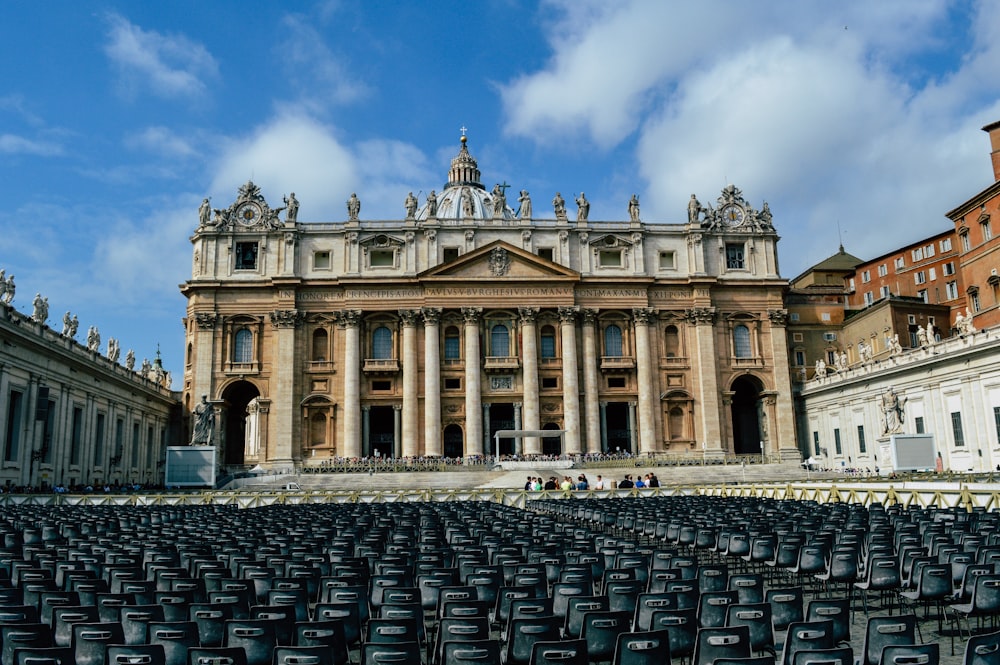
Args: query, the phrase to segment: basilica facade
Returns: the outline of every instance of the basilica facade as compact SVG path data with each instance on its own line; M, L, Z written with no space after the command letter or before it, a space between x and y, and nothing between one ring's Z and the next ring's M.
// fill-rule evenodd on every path
M679 223L651 223L643 219L637 197L622 205L623 220L592 221L584 194L568 204L559 193L543 206L522 189L516 197L505 185L486 187L464 136L440 192L431 191L423 201L407 195L398 220L366 220L362 209L363 193L349 196L344 217L328 223L300 222L295 194L284 197L284 206L272 208L258 186L248 181L228 208L211 210L206 199L194 234L192 276L181 288L187 300L183 401L187 413L213 412L210 433L193 442L217 445L224 464L279 468L368 456L473 458L491 454L528 456L609 453L697 455L755 454L798 460L792 414L783 293L788 283L779 275L776 234L766 202L756 210L732 184L712 204L703 206L693 195ZM553 430L553 437L496 440L495 432L508 429Z

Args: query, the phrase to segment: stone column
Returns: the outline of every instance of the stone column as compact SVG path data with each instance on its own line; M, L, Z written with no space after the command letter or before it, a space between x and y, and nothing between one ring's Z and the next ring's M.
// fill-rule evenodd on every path
M274 354L275 394L291 396L295 394L295 383L298 376L297 365L295 361L296 331L303 321L304 315L296 310L276 310L269 313L274 333ZM268 434L267 461L274 464L285 466L291 465L294 457L301 457L301 440L299 424L299 406L293 399L275 400L271 423L273 429ZM298 446L298 451L293 451L293 442ZM226 447L233 443L226 441Z
M638 452L638 440L636 424L636 402L628 402L628 412L627 410L629 435L631 452L634 454Z
M603 401L600 404L600 442L601 448L599 452L609 452L607 434L607 418L606 411L608 403Z
M491 425L490 418L491 403L486 403L482 405L483 451L484 449L485 454L498 453L498 450L490 436Z
M215 312L200 312L195 314L196 329L193 334L194 338L193 349L193 378L191 394L191 404L194 405L200 402L203 395L214 400L215 392L213 380L214 372L214 351L216 344L216 328L221 319ZM191 416L190 412L186 414L188 425L185 429L186 442L190 442L193 432L189 424Z
M783 460L797 460L801 458L795 437L794 409L790 395L785 391L778 391L776 397L774 426L769 433L771 452L777 452ZM774 365L773 377L789 377L787 332L786 327L788 311L780 308L779 310L769 310L771 353Z
M639 442L639 453L650 453L659 449L657 443L660 438L656 434L656 404L659 400L656 377L654 373L655 363L651 352L649 326L654 320L655 310L647 308L634 308L635 334L638 390Z
M579 308L575 306L560 307L558 311L561 323L563 398L564 429L567 431L564 437L565 447L563 453L572 455L581 454L579 390L579 381L576 342L576 321Z
M343 420L343 455L348 458L362 456L360 416L360 384L361 364L360 329L361 310L346 310L340 314L339 325L344 329L344 381L343 404L344 409Z
M476 456L485 454L482 447L483 435L481 404L481 380L480 363L479 318L483 309L478 307L462 307L462 313L464 318L465 362L465 411L466 425L465 430L466 456Z
M404 457L414 457L418 455L419 443L419 375L417 337L417 322L420 314L419 310L399 310L402 323L402 338L403 388L401 440L398 436L395 443Z
M440 325L441 308L423 308L425 345L424 358L424 370L425 374L424 391L425 409L424 418L425 422L424 435L424 454L428 456L443 456L442 437L440 382Z
M514 429L518 430L522 430L522 403L518 402L513 404L514 414ZM514 454L519 456L522 454L523 446L523 440L515 438L514 441Z
M392 456L398 459L400 456L402 446L401 442L402 428L402 419L401 415L403 411L403 406L396 403L393 408L394 438L392 452Z
M716 313L715 307L696 307L686 311L687 320L694 324L695 348L693 353L696 365L693 369L699 378L697 389L697 407L700 418L699 427L702 447L705 455L721 455L723 451L723 441L720 420L718 373L718 357L719 351L716 347L714 324Z
M597 350L597 338L596 331L597 309L583 309L582 313L583 325L582 333L583 339L584 407L586 439L586 449L588 453L597 453L606 450L606 430L602 430L604 413L598 403L599 389L599 358Z
M537 307L519 307L521 326L523 376L524 429L533 430L540 430L538 360L536 327ZM515 442L515 450L521 447L526 455L541 454L541 440L537 437L527 437L519 443Z

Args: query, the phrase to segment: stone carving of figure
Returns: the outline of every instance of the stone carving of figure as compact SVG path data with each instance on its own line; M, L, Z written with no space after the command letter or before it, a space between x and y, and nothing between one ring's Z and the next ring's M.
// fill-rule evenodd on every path
M78 317L74 314L71 321L70 328L70 333L68 337L75 338L78 330L79 325L79 321Z
M933 324L928 323L926 327L926 337L929 344L933 344L937 342Z
M286 222L296 222L299 205L294 192L291 192L287 198L283 198L283 201L286 205Z
M976 329L973 323L973 316L970 309L967 307L963 325L959 329L960 333L970 335L975 333Z
M905 399L896 394L893 387L891 385L881 397L881 407L883 414L883 434L890 434L901 433L903 428Z
M15 294L16 286L14 280L14 276L13 274L7 279L6 283L4 295L4 303L8 305L12 303Z
M640 222L640 206L638 196L634 193L628 203L628 211L631 222Z
M493 203L493 218L502 218L506 204L505 188L499 184L496 184L491 192Z
M435 191L431 190L427 197L427 205L428 217L432 218L437 216L437 196Z
M204 227L210 225L211 209L209 198L204 198L202 203L199 208L199 226Z
M152 365L148 359L144 358L141 364L139 375L144 379L148 379L152 369Z
M6 294L7 284L5 276L5 269L0 269L0 302L4 302L4 299Z
M577 221L587 221L589 215L590 203L586 198L584 192L581 192L580 196L575 199L578 207L577 214Z
M532 215L532 206L530 196L527 190L521 190L518 200L520 204L518 216L522 219L530 219Z
M866 343L864 339L860 339L857 345L857 349L860 362L865 363L868 358L868 348Z
M63 323L62 336L67 337L71 337L70 333L72 325L72 314L68 310L63 317Z
M133 371L135 364L135 357L134 350L130 349L129 350L126 355L125 365L128 371Z
M700 212L701 214L702 207L695 194L692 194L688 204L688 221L690 224L694 224L698 223Z
M889 343L890 350L892 355L902 353L902 349L898 334L894 334L892 338L890 338Z
M766 201L765 201L761 210L757 217L762 228L769 229L772 227L772 214Z
M472 217L474 213L474 208L471 194L467 188L463 188L461 194L461 202L462 212L464 217Z
M565 201L559 192L557 192L552 202L555 214L557 220L567 220L567 214L565 205Z
M918 344L921 347L925 347L928 345L928 341L926 329L924 327L918 326L916 332Z
M826 364L823 359L817 359L815 365L815 371L814 376L817 378L823 378L827 376L827 368Z
M111 362L116 363L118 362L120 355L120 348L118 340L112 337L108 341L107 357Z
M414 219L417 210L418 204L417 198L413 194L411 190L407 196L404 203L406 214L406 219Z
M163 377L162 385L169 390L172 384L172 379L171 372L165 371Z
M95 326L90 326L88 330L87 339L87 346L90 351L98 352L99 350L101 340L98 328Z
M211 444L215 421L215 417L214 406L207 401L207 396L203 395L202 400L194 409L194 418L192 439L190 444Z
M350 222L351 221L357 221L359 217L361 206L360 200L355 193L352 193L346 205Z
M845 371L848 367L848 359L846 351L842 351L839 355L837 359L839 361L837 366L839 371Z
M33 312L32 319L36 322L42 324L46 322L48 315L48 303L47 298L42 298L37 292L33 302Z

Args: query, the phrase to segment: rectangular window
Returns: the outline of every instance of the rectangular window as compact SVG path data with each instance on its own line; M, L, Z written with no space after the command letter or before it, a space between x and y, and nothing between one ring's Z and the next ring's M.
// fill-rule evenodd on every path
M952 242L950 238L946 238L941 240L939 244L940 246L940 250L944 252L945 251L950 251L952 248Z
M373 380L372 383L372 392L387 392L392 390L392 382L389 380Z
M745 264L744 245L740 243L726 243L726 255L727 269L734 270L740 270L745 269Z
M849 285L849 289L852 293L855 289L855 279L856 278L852 277L848 280Z
M801 350L797 350L794 352L795 356L795 365L801 367L806 364L805 359L805 352Z
M795 322L801 321L800 320L800 314L797 312L793 312L789 314L790 321Z
M826 351L827 357L827 365L834 365L836 362L836 351L831 349Z
M932 267L931 266L928 270L928 277L930 281L936 280L936 268Z
M622 267L622 250L601 250L598 254L599 267L606 268L618 268Z
M950 300L959 298L958 297L957 281L946 282L946 299Z
M928 303L928 296L927 291L926 289L922 289L917 291L917 297L921 299L924 303Z
M904 257L896 257L894 260L894 266L896 270L904 269L905 265L905 261Z
M813 436L814 454L818 456L822 453L820 453L820 446L819 435L818 431L814 431Z
M842 449L842 444L841 439L840 432L839 428L834 428L833 433L834 433L835 453L839 456L843 454Z
M459 255L459 247L443 247L443 262L447 263L453 261L457 259Z
M659 254L659 266L660 270L672 270L676 269L676 253L673 251L661 251Z
M866 443L864 427L863 425L858 425L857 430L859 453L864 455L866 452Z
M957 447L964 447L964 437L961 414L960 412L953 412L950 414L954 440L954 445Z
M955 268L953 262L949 262L942 265L943 275L948 276L955 274Z
M803 333L793 333L793 342L803 342L804 338Z
M820 317L823 322L830 322L831 320L831 314L828 312L822 312Z
M23 393L16 390L11 390L9 394L9 401L7 411L7 425L5 434L4 453L4 461L18 461L22 421Z
M887 269L887 265L886 264L882 264L878 266L878 274L881 278L882 277L886 276L888 271Z
M138 466L138 462L140 441L140 429L138 423L133 423L130 462L132 467Z
M923 259L923 248L917 248L911 251L912 261L919 261Z
M607 381L608 385L608 388L626 388L626 379L623 377L608 377Z
M888 298L890 295L890 290L889 286L885 285L884 285L880 287L880 298Z
M389 249L384 249L376 250L372 249L369 253L370 259L370 268L391 268L395 266L395 250Z
M236 247L235 270L256 270L258 257L258 242L237 242Z
M969 234L967 232L961 235L961 239L963 251L966 252L970 251L971 243L969 238Z
M558 377L541 377L541 387L544 389L558 389Z
M447 390L461 390L461 378L444 378L444 388Z
M102 413L98 413L96 421L94 444L94 466L103 466L104 444L106 416Z
M871 281L871 277L869 269L862 272L862 281L863 283L867 283Z
M935 254L935 248L933 244L930 244L924 247L924 254L925 258L932 258Z
M992 233L991 228L989 222L982 223L983 240L984 242L990 240L992 237Z
M541 258L548 261L554 261L554 252L553 248L549 247L544 247L542 248L538 248L537 255Z
M51 464L53 459L52 438L55 431L55 408L56 404L53 400L49 400L46 415L46 424L43 433L42 451L43 453L42 462Z
M865 306L869 306L873 304L874 300L873 294L869 291L864 293L864 302Z
M124 445L124 421L120 418L116 420L115 437L115 445L113 457L118 459L117 460L116 464L120 463Z
M448 360L455 360L460 359L460 349L461 339L456 335L446 335L444 342L444 357Z
M924 419L921 415L915 418L915 431L917 434L921 434L925 433L924 426Z
M316 251L313 256L313 265L315 270L329 270L331 266L330 255L330 251Z
M79 407L74 407L72 414L72 427L71 434L70 463L76 465L80 465L80 455L82 439L82 431L83 409Z
M546 358L548 359L556 357L556 352L555 335L543 334L540 341L540 354L542 358Z
M923 271L917 271L915 274L915 284L922 284L926 282L926 273Z
M972 308L973 312L979 312L981 308L980 298L979 297L978 292L974 292L970 294L972 304Z

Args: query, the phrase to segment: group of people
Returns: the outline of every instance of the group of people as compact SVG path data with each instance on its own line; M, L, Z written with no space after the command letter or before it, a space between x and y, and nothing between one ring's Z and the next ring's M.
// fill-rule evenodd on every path
M542 477L528 476L523 489L530 491L555 490L599 490L612 489L655 488L661 486L656 474L651 472L644 475L638 475L633 479L632 474L626 474L621 481L606 481L601 475L597 475L595 481L591 483L585 474L580 474L575 482L566 474L559 481L556 476L550 476L548 480L543 482Z

